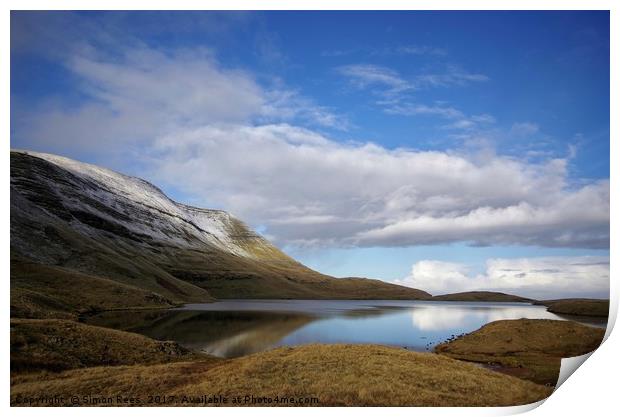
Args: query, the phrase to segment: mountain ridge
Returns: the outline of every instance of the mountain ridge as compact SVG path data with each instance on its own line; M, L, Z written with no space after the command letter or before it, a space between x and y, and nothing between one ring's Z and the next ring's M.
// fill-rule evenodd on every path
M155 299L169 305L187 302L204 302L219 298L247 298L370 299L379 294L387 298L410 299L425 299L431 296L426 292L377 280L336 278L312 270L285 254L228 212L194 207L173 201L158 188L145 180L55 155L19 150L11 150L11 254L12 276L12 291L18 295L27 291L45 297L50 281L44 278L51 271L81 289L91 276L102 278L120 285L134 287L154 295L147 304L152 305ZM127 287L114 289L120 293L128 293ZM30 303L39 296L26 298Z

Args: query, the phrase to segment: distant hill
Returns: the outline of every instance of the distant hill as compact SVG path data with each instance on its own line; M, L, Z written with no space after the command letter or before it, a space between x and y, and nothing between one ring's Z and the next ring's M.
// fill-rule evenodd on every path
M421 299L431 297L427 292L374 280L354 278L339 279L316 272L291 258L226 211L197 208L174 202L155 186L141 179L55 155L23 151L11 151L11 306L13 312L23 317L65 317L69 313L110 308L167 306L187 302L206 302L218 298L364 299L375 298Z
M431 300L436 301L469 301L476 302L474 301L485 302L483 301L492 302L530 302L534 301L531 299L499 292L479 291L472 291L470 292L465 292L441 295L432 297Z

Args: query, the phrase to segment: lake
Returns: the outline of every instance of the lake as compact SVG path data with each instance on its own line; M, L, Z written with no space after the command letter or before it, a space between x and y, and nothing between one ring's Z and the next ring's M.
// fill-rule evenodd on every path
M173 340L188 348L221 357L238 357L277 347L313 343L368 343L395 346L417 351L430 351L436 345L452 337L471 332L492 321L523 318L564 320L569 319L604 328L607 321L592 319L560 316L546 311L546 307L522 303L459 302L374 300L226 300L208 304L189 304L179 309L107 312L87 319L88 323L139 333L158 340Z

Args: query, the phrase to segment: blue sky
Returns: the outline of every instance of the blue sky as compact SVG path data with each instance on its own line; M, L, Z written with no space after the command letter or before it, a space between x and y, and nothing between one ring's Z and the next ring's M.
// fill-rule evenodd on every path
M146 178L164 189L174 200L231 211L308 266L336 276L369 276L440 292L463 289L486 288L539 296L573 295L604 296L609 290L609 14L605 12L470 12L80 12L13 12L11 20L11 147L56 153Z

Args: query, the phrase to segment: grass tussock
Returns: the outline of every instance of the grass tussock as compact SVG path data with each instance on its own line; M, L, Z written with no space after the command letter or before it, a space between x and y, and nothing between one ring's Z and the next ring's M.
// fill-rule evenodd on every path
M258 397L317 397L321 406L504 406L531 403L545 398L552 393L550 388L484 369L475 365L432 354L411 352L402 349L370 345L307 345L293 348L286 347L231 360L182 362L164 365L103 367L73 370L41 378L34 374L16 376L12 379L11 404L16 405L16 399L36 395L41 392L57 395L139 396L142 400L153 394L181 396L220 395L229 397L251 395Z
M595 350L600 344L604 335L604 329L595 328L568 321L520 319L518 320L502 320L489 323L478 330L452 341L436 346L435 352L452 358L498 366L498 370L541 384L553 385L557 383L562 358L578 356Z
M83 324L72 321L51 319L47 320L11 319L11 373L54 371L105 365L121 365L163 363L173 361L192 359L199 356L181 347L175 342L161 342L136 334Z

